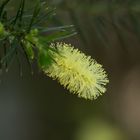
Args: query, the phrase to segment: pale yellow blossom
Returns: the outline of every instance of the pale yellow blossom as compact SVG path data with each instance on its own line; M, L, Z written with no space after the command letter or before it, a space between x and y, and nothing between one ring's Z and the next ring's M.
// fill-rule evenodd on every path
M105 85L109 82L108 78L106 73L102 67L103 66L99 64L93 59L89 56L87 56L83 53L71 46L72 45L62 43L58 43L56 44L51 44L50 48L54 48L58 51L55 52L50 49L50 52L49 52L52 56L54 60L54 62L46 69L44 69L44 71L48 76L58 80L61 85L62 85L72 93L76 94L80 97L82 97L86 99L95 99L100 95L106 91Z

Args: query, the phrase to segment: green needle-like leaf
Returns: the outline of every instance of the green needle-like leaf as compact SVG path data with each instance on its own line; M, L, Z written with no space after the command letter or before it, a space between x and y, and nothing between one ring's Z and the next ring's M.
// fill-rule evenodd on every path
M0 19L1 17L2 13L6 5L7 5L10 0L4 0L1 5L0 8Z

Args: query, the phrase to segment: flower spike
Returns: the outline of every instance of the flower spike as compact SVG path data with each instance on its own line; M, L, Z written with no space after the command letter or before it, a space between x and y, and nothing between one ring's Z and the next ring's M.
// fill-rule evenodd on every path
M104 87L109 81L106 73L102 67L103 66L99 64L93 59L89 56L87 56L83 53L73 47L69 44L62 43L59 43L55 44L51 44L50 48L54 48L58 51L54 51L56 52L50 50L50 52L54 60L54 62L46 69L44 69L44 71L48 76L53 78L54 80L57 79L61 85L62 85L66 88L72 93L76 94L80 97L87 99L95 99L100 95L106 91L106 88Z

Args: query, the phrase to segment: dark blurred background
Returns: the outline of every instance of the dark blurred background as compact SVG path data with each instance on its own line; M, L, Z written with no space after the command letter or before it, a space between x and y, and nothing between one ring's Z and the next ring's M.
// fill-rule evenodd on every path
M22 65L23 69L23 77L20 77L18 65L16 61L12 64L8 73L4 72L0 75L1 82L0 87L0 139L3 140L139 140L140 138L140 54L140 4L139 0L47 0L48 6L55 6L57 15L53 23L55 25L65 25L74 24L78 34L76 36L63 40L74 45L85 53L90 55L103 65L107 72L110 82L107 88L107 92L94 101L87 101L71 94L56 82L47 77L34 66L34 75L31 75L26 60L23 59ZM13 14L19 3L19 0L12 0L8 7L10 12ZM27 0L26 4L27 8L32 8L36 1L34 0Z

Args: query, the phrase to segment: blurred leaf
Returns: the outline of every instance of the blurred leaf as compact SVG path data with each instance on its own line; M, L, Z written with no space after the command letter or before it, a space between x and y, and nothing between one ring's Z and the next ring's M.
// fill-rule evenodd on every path
M38 1L34 10L33 15L30 22L28 29L28 32L30 32L32 26L38 15L41 9L41 7L39 6L41 6L39 1Z
M31 42L26 42L24 45L26 53L27 53L29 59L32 60L34 59L34 55L33 44L29 43Z
M105 25L102 17L97 17L99 18L94 18L93 21L94 29L96 33L96 34L99 39L106 47L110 46L109 39L107 35L106 36L106 31L107 29Z
M5 56L1 59L1 63L4 64L5 63L9 63L9 62L14 54L16 50L17 46L14 42L13 42L11 46L7 51Z
M73 36L77 34L75 31L63 31L59 32L56 32L46 36L46 40L47 42L51 42L60 40Z
M34 26L38 25L44 21L47 21L45 20L49 21L55 14L55 8L47 8L45 7L40 13L38 17L35 21L34 24Z
M17 12L16 17L13 19L12 24L13 25L15 26L18 20L20 20L20 25L21 25L23 13L24 11L25 0L21 0L20 5Z
M73 28L75 26L73 25L66 25L68 26L63 26L55 27L51 27L46 29L42 29L41 32L44 33L52 31L65 31L67 29Z
M45 49L41 49L39 52L38 57L38 63L39 67L44 69L45 68L46 68L50 65L52 64L53 60L49 53L45 50L47 49L43 50Z
M0 18L5 7L8 3L10 0L4 0L1 5L0 8Z

